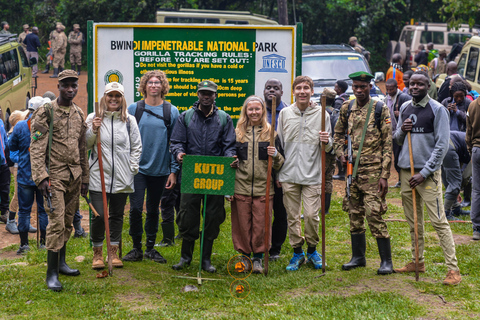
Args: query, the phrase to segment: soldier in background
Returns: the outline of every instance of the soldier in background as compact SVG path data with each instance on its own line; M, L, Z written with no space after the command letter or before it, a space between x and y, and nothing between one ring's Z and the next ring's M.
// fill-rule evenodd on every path
M368 51L362 46L358 43L358 39L354 36L353 36L349 38L349 45L354 48L354 50L361 54L365 57L368 62L370 58L370 52Z
M23 30L25 30L21 33L20 34L17 41L21 44L25 52L26 52L27 47L25 43L24 45L24 41L26 37L30 32L29 30L29 26L28 24L24 24L23 26Z
M65 28L62 23L57 23L56 28L57 29L50 34L52 52L53 54L53 60L54 74L49 78L57 78L59 73L63 71L64 67L66 50L67 44L67 38L64 32Z
M72 70L76 70L78 75L80 75L81 69L81 57L83 40L84 40L82 31L81 33L79 24L73 24L73 31L70 32L68 38L68 42L70 45L70 62Z
M9 30L9 26L8 22L4 21L2 21L1 24L1 29L0 34L12 34L7 30Z
M87 129L83 112L73 101L78 91L78 74L72 70L66 70L58 74L59 97L55 100L38 108L32 117L31 133L32 137L30 146L32 177L36 185L48 202L52 201L48 211L49 221L46 237L47 259L47 275L46 280L48 288L54 291L62 291L62 285L58 278L59 273L71 276L76 276L80 274L79 270L72 269L65 263L66 249L66 244L70 237L73 228L72 224L75 212L79 207L79 199L80 193L85 197L88 191L89 175L85 134ZM49 152L49 125L53 125L51 150ZM50 161L48 155L51 154Z
M390 114L388 107L381 102L370 97L369 93L372 86L370 82L375 76L363 71L350 74L349 78L353 80L352 86L356 99L344 103L340 111L340 116L335 127L335 143L336 155L345 167L347 162L344 150L345 132L352 138L353 159L360 157L357 175L353 177L353 182L350 188L350 199L346 196L343 203L343 210L349 212L352 249L352 260L342 266L343 271L366 266L365 252L366 248L365 223L366 218L372 235L376 238L381 260L381 264L377 274L389 274L393 273L391 254L390 238L386 223L381 216L387 212L387 206L385 198L388 188L387 181L390 175L390 170L392 154L392 134ZM362 137L369 107L371 108L366 135ZM363 139L364 144L362 150L358 150ZM354 166L354 175L357 168ZM376 112L378 108L382 113Z

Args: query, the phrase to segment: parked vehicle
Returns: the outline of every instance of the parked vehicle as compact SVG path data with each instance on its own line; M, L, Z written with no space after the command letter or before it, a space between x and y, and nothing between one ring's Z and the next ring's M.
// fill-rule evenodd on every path
M414 59L415 56L415 52L420 44L424 45L426 49L428 43L431 42L434 44L434 49L439 50L445 49L449 53L455 43L463 42L475 35L479 34L480 29L476 28L470 28L468 24L463 24L457 29L450 29L446 23L433 23L417 22L417 23L404 26L398 41L390 41L387 50L387 60L391 62L391 58L394 53L401 53L404 63L404 69L410 68L416 66Z
M278 23L266 16L257 14L250 13L249 11L237 11L215 10L191 9L182 8L178 10L159 10L156 14L156 21L159 23L201 23L216 24L257 25L278 25Z
M11 113L15 110L22 110L26 108L29 100L32 95L32 71L29 62L23 49L17 41L17 35L13 34L5 35L0 35L0 117L4 121L7 131L10 127L8 120Z
M371 73L368 63L363 55L358 53L350 46L345 44L337 45L304 45L302 57L302 74L311 77L314 81L314 95L312 95L312 100L318 103L325 87L333 88L337 80L343 80L347 82L349 86L346 92L353 98L352 82L348 77L349 74L359 71L365 71ZM374 83L377 81L383 81L385 77L382 72L375 73L375 80L372 80L373 88L371 92L371 96L379 96L383 98L383 94L379 87Z

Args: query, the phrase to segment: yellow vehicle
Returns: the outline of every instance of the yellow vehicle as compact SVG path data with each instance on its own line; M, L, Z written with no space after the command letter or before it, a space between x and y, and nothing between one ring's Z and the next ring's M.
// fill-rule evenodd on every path
M32 90L31 86L32 78L32 71L29 62L23 49L17 41L17 35L13 34L7 35L0 35L0 116L4 123L7 131L10 126L8 119L11 113L15 110L23 110L27 107L30 97L32 97Z
M480 53L480 36L473 36L463 47L457 61L458 67L458 74L462 75L469 83L472 87L472 89L480 93L480 65L479 61ZM444 81L446 74L441 74L438 78L436 83L437 88L440 88Z
M214 10L192 9L186 9L182 8L177 11L170 11L164 10L157 11L156 20L159 23L181 23L222 24L249 25L278 25L278 23L264 15L254 14L247 11L236 11Z

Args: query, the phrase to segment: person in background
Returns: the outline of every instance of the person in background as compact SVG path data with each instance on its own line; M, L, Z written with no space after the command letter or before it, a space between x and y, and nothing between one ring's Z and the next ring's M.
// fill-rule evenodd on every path
M446 58L446 51L447 50L443 49L439 51L439 55L429 62L429 76L431 79L435 79L438 75L446 72L446 67L447 63Z
M32 28L32 32L28 34L25 38L24 43L26 47L26 51L27 59L35 58L37 62L33 65L32 70L32 77L35 78L37 77L38 69L38 49L39 47L40 49L41 45L38 35L38 27L35 26Z
M467 91L466 87L462 81L458 81L453 83L450 89L450 96L442 101L442 105L448 109L450 117L450 130L455 131L459 131L466 132L466 115L468 107L472 101L468 98L466 98Z
M23 31L18 37L17 42L20 43L26 53L27 48L25 43L24 45L24 40L26 36L30 33L29 29L29 25L28 24L24 24L23 27Z
M395 79L397 83L398 88L402 91L404 90L405 86L403 79L403 70L401 66L402 66L402 56L398 53L397 53L392 56L392 60L390 64L390 68L388 70L386 75L386 79L387 81L390 79Z
M408 70L404 72L403 76L403 80L405 87L402 91L404 93L409 95L409 80L414 71L410 70Z
M9 30L9 23L6 21L2 21L1 23L1 27L0 34L5 34L7 35L12 33Z
M418 48L415 53L415 57L414 61L417 63L417 67L419 65L428 65L428 54L426 50L425 51L425 46L422 44L421 43L418 47Z

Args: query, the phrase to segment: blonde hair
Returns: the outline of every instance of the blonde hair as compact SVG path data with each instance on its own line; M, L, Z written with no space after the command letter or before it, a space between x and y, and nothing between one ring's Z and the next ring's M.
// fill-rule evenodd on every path
M27 116L30 112L28 109L24 111L17 110L13 111L9 118L9 122L11 126L11 127L8 133L12 133L15 125L20 121L25 120Z
M126 122L128 118L127 113L127 107L126 100L123 94L122 95L122 99L120 109L119 108L120 113L120 117L121 121ZM102 118L103 120L104 115L107 110L106 99L105 100L106 95L104 93L104 95L101 99L99 105L99 114L95 116ZM119 92L117 91L110 91L113 92Z
M261 122L262 130L260 134L259 141L268 141L270 132L270 125L267 121L267 112L265 104L262 98L257 96L253 95L247 98L244 102L237 125L235 130L236 134L236 140L243 143L245 140L245 136L247 127L251 125L247 115L246 114L246 110L249 103L255 101L260 102L262 109L262 113Z

